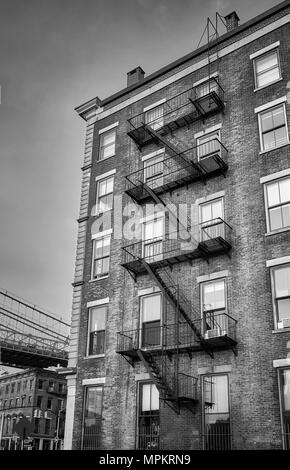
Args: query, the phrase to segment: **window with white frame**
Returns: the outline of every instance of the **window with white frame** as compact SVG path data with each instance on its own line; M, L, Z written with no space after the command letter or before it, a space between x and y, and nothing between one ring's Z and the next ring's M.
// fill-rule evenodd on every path
M111 234L103 236L99 237L93 240L93 269L92 278L98 278L109 275L110 254Z
M203 241L207 240L211 238L224 237L224 209L223 198L218 198L207 202L200 204L200 210L201 232L201 240Z
M157 130L161 128L163 126L164 122L164 104L157 106L149 110L145 111L145 123L149 125L152 129Z
M88 348L87 352L88 356L104 354L105 350L105 338L106 324L108 305L104 304L90 308L89 311L88 334Z
M140 297L140 308L141 330L141 348L147 347L148 348L160 345L161 329L160 327L161 323L161 293L154 293L156 294L151 294Z
M278 180L273 181L269 183L265 184L266 207L267 209L267 228L269 232L275 231L282 230L280 229L290 228L290 177L286 177Z
M100 134L99 141L100 141L99 148L99 160L103 160L110 157L115 155L115 150L116 132L116 128L109 130Z
M266 151L271 150L288 143L288 131L287 127L286 118L285 104L283 103L278 105L259 113L258 118L259 116L260 139L261 145L261 151Z
M94 450L100 448L101 432L102 416L103 386L91 386L85 388L85 399L83 420L82 439L82 450Z
M281 78L280 66L278 49L274 49L256 58L253 62L254 66L255 82L255 86L257 89L263 87L272 83L276 81Z
M96 200L97 213L103 213L113 209L113 198L114 180L114 176L110 176L105 178L98 181L97 184L97 202Z
M220 132L218 129L217 131L211 132L197 138L197 151L198 159L201 160L212 155L213 154L220 154L221 149L220 140Z
M271 269L272 285L272 292L274 305L275 321L278 329L290 327L290 264L275 266Z
M164 153L163 153L147 159L143 161L144 169L144 182L146 183L152 188L160 186L163 184L163 173L164 163L163 165L164 157Z
M280 394L281 400L280 407L281 405L282 425L283 446L285 450L290 450L290 368L281 368L279 372Z
M151 450L155 450L159 448L160 421L159 402L159 393L156 385L150 382L140 382L139 387L138 419L138 449Z
M142 252L143 257L147 259L147 261L151 262L160 260L162 257L163 237L164 231L164 219L163 215L150 220L144 221L142 225Z
M196 94L196 98L200 98L214 92L218 93L218 83L216 79L212 78L210 78L195 87Z
M226 311L226 286L225 279L217 279L217 280L205 282L201 284L202 313L204 334L206 337L217 336L222 336L226 334L228 329Z

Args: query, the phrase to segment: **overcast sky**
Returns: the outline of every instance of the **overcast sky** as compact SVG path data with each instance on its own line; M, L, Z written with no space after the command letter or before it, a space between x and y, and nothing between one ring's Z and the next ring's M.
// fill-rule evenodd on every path
M102 99L126 86L126 73L138 65L142 66L147 75L196 48L208 16L214 18L216 10L225 15L236 9L242 23L281 2L273 0L219 0L215 1L199 0L0 0L0 82L2 90L2 102L0 106L0 207L1 225L0 248L0 287L7 289L69 320L71 311L72 288L77 228L76 220L78 216L85 124L74 111L74 107L97 95Z

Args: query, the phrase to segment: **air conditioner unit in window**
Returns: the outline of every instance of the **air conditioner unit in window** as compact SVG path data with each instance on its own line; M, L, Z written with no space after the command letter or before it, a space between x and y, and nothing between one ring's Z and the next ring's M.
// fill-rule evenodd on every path
M221 329L222 328L217 328L215 329L211 329L206 331L204 335L205 340L206 339L209 339L218 337L226 335L225 334L225 330Z
M290 327L290 316L289 318L285 318L282 320L278 322L278 327L279 329L284 328Z

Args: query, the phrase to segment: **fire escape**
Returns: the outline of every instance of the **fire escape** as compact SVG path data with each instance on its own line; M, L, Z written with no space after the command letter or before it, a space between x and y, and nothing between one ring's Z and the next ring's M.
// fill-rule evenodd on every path
M208 21L208 62L209 78L204 82L166 101L162 106L162 114L150 120L145 112L129 119L129 130L128 134L138 147L140 151L150 143L165 149L164 159L126 176L126 192L138 205L150 200L166 209L172 217L176 219L178 228L177 232L165 232L162 238L158 237L146 241L146 247L143 240L123 247L123 260L122 265L136 281L139 274L147 273L160 290L166 303L166 309L174 312L174 323L163 319L163 323L152 328L149 340L145 341L142 329L118 332L117 350L133 367L136 361L141 361L158 390L162 399L178 413L181 403L188 404L198 402L197 385L197 378L180 371L180 354L188 353L190 357L194 351L204 351L212 357L216 350L232 349L236 353L236 321L225 310L221 312L205 312L201 320L200 313L191 304L183 293L179 283L172 278L172 268L176 263L185 262L191 263L196 259L204 259L208 262L211 257L230 253L232 229L228 223L220 218L201 223L198 227L191 227L190 222L185 224L172 212L161 196L177 188L199 181L206 183L207 179L219 175L225 176L228 168L227 149L220 140L216 138L190 149L181 150L173 134L176 130L224 111L224 91L217 76L211 74L211 65L214 60L218 68L218 47L210 45Z

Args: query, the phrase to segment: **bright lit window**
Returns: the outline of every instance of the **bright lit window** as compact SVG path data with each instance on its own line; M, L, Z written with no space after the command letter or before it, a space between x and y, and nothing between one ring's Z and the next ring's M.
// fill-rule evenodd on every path
M94 307L89 309L89 323L88 346L88 355L93 355L104 354L105 350L105 334L107 313L107 309L108 309L107 305L99 305L101 306Z
M113 129L106 132L103 132L100 136L100 137L99 160L103 160L112 156L115 155L115 147L116 133L116 129Z
M274 304L274 309L276 324L278 329L290 327L290 264L285 264L277 267L273 267L271 271L272 277L272 292Z
M114 180L114 176L109 176L111 177L105 178L97 182L97 200L96 204L97 208L97 213L103 213L108 211L112 209L113 205L113 196Z
M93 240L93 278L99 278L105 276L109 274L110 254L111 235L105 235L107 236L97 238Z
M253 63L254 63L255 78L255 84L256 88L260 88L270 84L276 81L281 77L279 59L278 48L265 54L255 59Z
M290 227L290 177L289 177L271 182L265 185L266 195L267 219L268 231L275 231Z
M288 143L288 133L286 121L285 104L281 104L265 111L259 113L259 122L260 132L261 150L266 151L271 150Z

